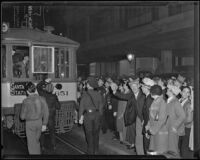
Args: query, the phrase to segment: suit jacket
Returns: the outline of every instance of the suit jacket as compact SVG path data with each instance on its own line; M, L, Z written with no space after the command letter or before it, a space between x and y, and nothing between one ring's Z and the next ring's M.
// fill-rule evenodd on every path
M117 93L116 91L115 96L118 98L122 100L126 100L127 102L127 103L124 115L124 120L125 126L128 126L136 122L137 110L137 101L136 101L134 93L132 92L126 94L118 92Z
M111 95L111 100L112 110L113 112L117 112L118 108L118 103L119 99L117 98L112 94Z
M146 97L140 89L139 92L139 93L136 99L137 112L137 116L140 118L141 122L143 121L143 117L142 112L144 105Z
M181 105L181 104L175 96L168 104L167 102L167 114L169 115L169 119L168 123L169 127L169 130L170 132L173 126L176 130L177 128L177 132L179 136L183 136L185 131L184 123L185 119L186 118L185 113L182 106Z
M149 110L153 101L153 99L150 94L146 97L145 101L144 106L142 111L143 119L144 120L142 133L144 134L145 130L145 126L146 126L149 120Z

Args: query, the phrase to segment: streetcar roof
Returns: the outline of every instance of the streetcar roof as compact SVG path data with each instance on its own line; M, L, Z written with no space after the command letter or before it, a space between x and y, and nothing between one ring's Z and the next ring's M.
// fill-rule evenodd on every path
M69 38L60 36L50 33L37 29L21 28L10 28L7 32L2 34L3 41L4 40L13 40L17 41L24 40L29 40L34 42L34 41L38 42L53 43L57 43L70 45L77 45L77 48L80 44L79 43L70 39Z

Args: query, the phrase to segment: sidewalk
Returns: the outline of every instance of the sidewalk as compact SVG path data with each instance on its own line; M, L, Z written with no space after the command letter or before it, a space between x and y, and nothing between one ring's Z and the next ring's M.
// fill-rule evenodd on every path
M109 131L108 130L106 134L102 134L101 130L100 132L99 147L99 151L100 155L135 155L135 154L134 150L128 150L126 146L122 144L117 140L112 140L112 133ZM85 136L83 128L83 126L78 126L76 123L73 128L70 132L62 134L58 134L59 137L61 137L66 140L78 147L82 150L86 152L87 146L86 139L85 141Z

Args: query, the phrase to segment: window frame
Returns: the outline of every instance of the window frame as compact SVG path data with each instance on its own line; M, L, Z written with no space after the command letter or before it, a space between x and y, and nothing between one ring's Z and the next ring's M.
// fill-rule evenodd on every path
M35 74L39 73L50 74L54 74L55 72L55 68L54 70L55 60L54 59L55 55L54 57L55 51L55 47L53 46L44 46L34 45L32 46L31 47L31 55L32 59L31 60L32 74L34 74L35 72ZM40 72L42 71L38 72L34 71L34 48L48 48L52 49L51 53L52 55L51 54L52 59L51 66L52 66L52 70L49 72L50 71L44 72Z

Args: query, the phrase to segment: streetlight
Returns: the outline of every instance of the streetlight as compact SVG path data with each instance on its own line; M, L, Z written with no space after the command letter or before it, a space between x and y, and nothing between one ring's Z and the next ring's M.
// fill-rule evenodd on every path
M130 74L131 74L135 75L136 73L136 64L135 55L131 53L128 53L127 56L127 58L130 64Z
M135 56L134 54L130 53L128 55L127 53L127 58L129 62L132 62L134 60Z

